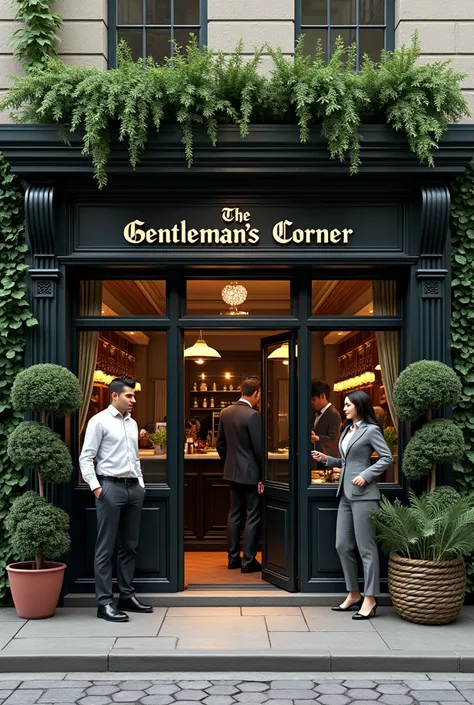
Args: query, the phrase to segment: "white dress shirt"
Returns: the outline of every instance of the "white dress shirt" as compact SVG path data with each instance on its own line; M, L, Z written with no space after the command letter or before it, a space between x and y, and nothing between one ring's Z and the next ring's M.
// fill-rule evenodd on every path
M348 430L345 434L341 441L341 451L342 449L344 456L346 453L347 447L351 438L353 433L355 432L355 427L352 433ZM357 429L360 425L361 421L357 421L354 425Z
M241 398L237 401L242 402L243 402L247 404L252 408L252 405L248 400Z
M315 429L317 425L322 416L332 405L332 404L330 401L325 407L321 409L319 413L317 415L314 422L314 427Z
M89 485L92 492L101 486L97 475L113 477L136 477L144 489L144 482L140 462L138 447L138 426L134 419L127 413L124 417L114 406L111 405L106 409L93 416L88 423L83 446L79 460L82 477ZM94 459L97 463L94 468Z

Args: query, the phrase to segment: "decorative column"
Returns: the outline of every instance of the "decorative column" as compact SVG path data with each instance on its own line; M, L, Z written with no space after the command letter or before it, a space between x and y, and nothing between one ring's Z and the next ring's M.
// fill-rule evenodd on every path
M447 246L449 232L450 192L446 185L422 185L422 227L420 257L416 273L418 286L419 326L419 344L418 359L432 359L450 363L450 283L449 270L446 266L446 257L450 255Z
M27 185L25 196L25 213L26 233L30 254L30 301L33 314L40 324L31 329L26 356L28 365L48 362L57 363L58 320L57 309L57 286L59 278L59 271L55 254L54 184Z

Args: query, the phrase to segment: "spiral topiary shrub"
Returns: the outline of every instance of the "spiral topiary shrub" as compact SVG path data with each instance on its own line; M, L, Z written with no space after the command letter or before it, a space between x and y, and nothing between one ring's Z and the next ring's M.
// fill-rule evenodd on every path
M42 421L25 421L13 430L8 439L8 453L11 461L21 466L34 467L38 478L39 494L29 492L15 500L6 523L7 530L11 533L14 552L23 559L35 557L35 569L43 569L45 559L55 559L69 549L69 517L64 511L49 504L45 498L45 482L64 483L70 480L73 468L72 460L69 451L59 435L47 426L47 414L68 415L77 410L82 402L82 393L78 379L66 368L51 364L44 364L31 367L19 373L12 387L12 402L16 411L40 412Z
M428 489L433 490L436 485L436 463L458 463L464 452L464 441L462 431L452 422L442 419L432 420L433 409L458 403L462 394L462 386L455 372L447 365L438 361L422 360L409 365L400 375L394 386L393 401L396 414L403 421L414 421L426 414L427 424L414 434L408 443L404 452L402 470L409 479L429 478Z

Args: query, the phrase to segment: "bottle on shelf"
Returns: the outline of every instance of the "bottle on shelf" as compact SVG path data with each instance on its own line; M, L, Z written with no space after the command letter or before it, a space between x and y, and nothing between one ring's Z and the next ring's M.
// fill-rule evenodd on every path
M197 389L197 384L198 383L194 382L193 387L193 391L195 391L196 393Z
M206 382L202 382L200 385L200 391L207 391L207 384Z
M212 386L212 391L217 391L217 387L215 381Z
M187 454L193 454L194 452L194 441L192 437L189 437L187 440Z
M194 408L198 408L198 402L197 397L194 397L193 406Z
M227 385L224 385L223 387L223 391L227 391Z
M208 403L207 398L208 397L204 397L203 402L203 408L207 408Z
M210 402L210 407L214 407L215 406L215 402L214 397L211 397Z

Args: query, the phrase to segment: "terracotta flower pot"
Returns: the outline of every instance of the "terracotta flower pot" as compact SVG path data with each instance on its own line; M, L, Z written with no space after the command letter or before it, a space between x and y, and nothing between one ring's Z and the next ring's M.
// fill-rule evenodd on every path
M15 607L19 617L26 619L41 619L53 616L55 612L61 591L66 565L61 563L45 561L45 569L35 570L33 561L28 561L10 564L7 568L10 587Z
M464 561L462 557L453 560L438 562L434 561L410 559L393 554L389 557L388 576L388 586L393 605L398 614L408 621L423 624L446 624L455 620L463 606L464 602L466 578Z

